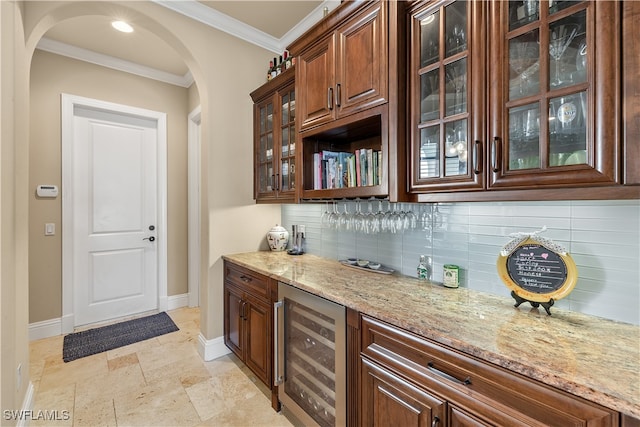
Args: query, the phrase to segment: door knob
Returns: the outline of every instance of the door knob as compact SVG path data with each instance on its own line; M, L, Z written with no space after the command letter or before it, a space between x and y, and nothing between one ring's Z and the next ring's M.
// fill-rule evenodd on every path
M143 240L149 240L151 242L155 241L155 237L153 236L149 236L151 237L143 238Z

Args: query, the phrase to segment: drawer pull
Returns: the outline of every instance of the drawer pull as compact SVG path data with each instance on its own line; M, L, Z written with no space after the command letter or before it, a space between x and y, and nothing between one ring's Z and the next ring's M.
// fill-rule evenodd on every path
M440 420L441 419L437 416L436 415L433 419L431 426L434 427L435 427L439 424Z
M248 276L242 275L241 274L240 279L246 283L248 283L252 281L252 278Z
M461 385L470 385L471 381L470 377L465 378L464 380L460 380L449 374L440 370L435 367L433 362L428 362L427 366L430 371L439 376L447 379Z

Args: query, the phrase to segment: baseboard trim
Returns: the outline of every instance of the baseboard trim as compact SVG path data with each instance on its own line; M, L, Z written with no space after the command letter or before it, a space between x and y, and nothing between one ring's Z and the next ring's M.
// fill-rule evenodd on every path
M29 324L29 340L31 341L56 336L73 332L74 328L73 323L73 314L65 317L46 320ZM167 307L166 310L172 310L189 306L189 294L181 294L167 297L166 302Z
M62 318L58 318L29 324L29 339L30 341L57 336L62 334Z
M231 352L228 347L224 343L224 339L222 336L215 338L211 340L207 340L202 334L199 334L198 341L198 352L204 361L209 361L213 360L230 353Z
M23 415L17 421L16 427L28 427L31 420L26 415L31 413L33 408L34 400L35 389L33 384L30 380L23 402L20 414Z
M167 310L172 310L189 306L189 293L184 293L186 294L175 295L167 297Z

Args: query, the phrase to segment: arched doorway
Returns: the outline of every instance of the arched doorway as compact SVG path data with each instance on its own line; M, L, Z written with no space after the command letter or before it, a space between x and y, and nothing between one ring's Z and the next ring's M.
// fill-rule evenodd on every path
M27 44L32 50L32 65L36 56L35 47L39 41L46 32L61 22L71 19L80 19L85 16L93 16L98 15L112 17L115 13L128 16L139 25L143 26L170 45L185 61L197 81L200 73L197 64L189 51L176 35L164 25L147 15L142 11L133 9L127 5L101 2L86 4L43 5L34 12L35 22L27 23L27 27L31 24L32 28ZM70 332L69 325L73 325L73 306L72 299L68 294L68 290L63 283L61 292L62 305L60 314L62 332ZM37 295L42 295L42 304L51 304L51 300L56 300L55 291L49 293L37 291ZM37 259L47 259L47 253L30 256L32 264ZM33 297L29 309L39 309L36 301ZM206 269L200 268L200 282L207 283L201 276L206 273ZM179 193L186 194L185 188L173 190L174 194ZM186 157L186 131L183 137L185 148L184 153L179 155ZM32 233L38 233L37 226L32 226ZM44 314L45 318L51 317L51 312L56 310L50 310L48 314ZM41 245L31 245L37 252ZM166 301L164 305L160 304L161 309L167 307ZM31 208L30 212L36 212L40 210ZM205 238L199 247L207 243ZM39 118L31 117L32 123ZM200 206L207 205L200 200ZM183 118L185 122L188 110ZM171 165L169 165L169 172L171 175ZM55 298L50 298L52 293ZM200 157L206 159L206 155ZM63 271L62 276L66 275Z

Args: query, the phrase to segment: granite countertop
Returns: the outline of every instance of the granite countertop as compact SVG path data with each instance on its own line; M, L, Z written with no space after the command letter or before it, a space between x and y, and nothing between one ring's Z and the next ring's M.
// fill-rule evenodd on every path
M552 307L552 316L548 316L543 309L534 309L528 303L515 308L512 298L492 295L463 288L450 289L396 273L388 275L365 271L345 266L336 261L312 255L290 256L283 252L253 252L223 256L227 260L410 331L437 342L623 413L640 419L640 327Z

